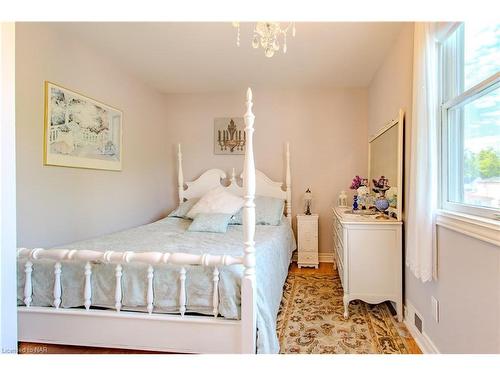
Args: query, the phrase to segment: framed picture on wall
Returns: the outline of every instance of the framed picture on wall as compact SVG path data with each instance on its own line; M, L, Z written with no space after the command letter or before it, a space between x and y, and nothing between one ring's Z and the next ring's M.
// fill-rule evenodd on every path
M122 111L73 91L50 82L45 81L44 151L44 165L111 170L120 171L122 167Z
M225 117L223 118L215 118L214 123L214 153L224 155L243 155L245 152L246 136L244 130L245 126L243 117Z

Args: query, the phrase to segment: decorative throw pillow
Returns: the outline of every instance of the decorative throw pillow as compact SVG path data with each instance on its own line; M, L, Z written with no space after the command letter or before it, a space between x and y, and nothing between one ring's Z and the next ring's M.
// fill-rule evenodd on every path
M277 198L262 196L256 196L254 201L255 205L256 225L279 225L283 214L284 204L284 200ZM233 217L230 222L230 224L243 225L243 209L240 209Z
M234 214L243 206L244 200L243 198L228 192L221 186L208 191L191 209L187 214L187 217L193 219L200 213L217 213Z
M226 233L229 222L233 214L213 213L198 213L191 224L187 230L191 232L207 232Z
M187 214L191 209L199 200L199 198L193 198L183 202L173 211L168 215L168 217L187 218Z

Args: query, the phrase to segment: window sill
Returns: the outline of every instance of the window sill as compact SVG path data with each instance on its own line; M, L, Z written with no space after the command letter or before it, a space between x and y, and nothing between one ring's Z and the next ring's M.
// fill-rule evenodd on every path
M460 213L444 210L438 210L436 217L436 225L455 231L480 240L493 244L500 247L500 222L492 219L483 218L476 216Z

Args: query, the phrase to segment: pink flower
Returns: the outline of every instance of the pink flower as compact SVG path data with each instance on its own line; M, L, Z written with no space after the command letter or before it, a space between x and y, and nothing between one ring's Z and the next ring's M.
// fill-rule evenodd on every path
M364 186L363 181L363 180L360 176L356 175L353 179L351 184L350 189L354 189L354 190L359 188L360 186Z

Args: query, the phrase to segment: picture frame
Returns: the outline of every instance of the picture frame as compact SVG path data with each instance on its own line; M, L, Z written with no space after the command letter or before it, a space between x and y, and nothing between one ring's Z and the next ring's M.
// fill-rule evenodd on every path
M242 117L222 117L214 119L214 154L219 155L245 155L246 139L244 120Z
M57 166L118 171L122 171L122 122L123 114L120 110L89 97L51 82L45 80L44 111L44 165L51 166Z

